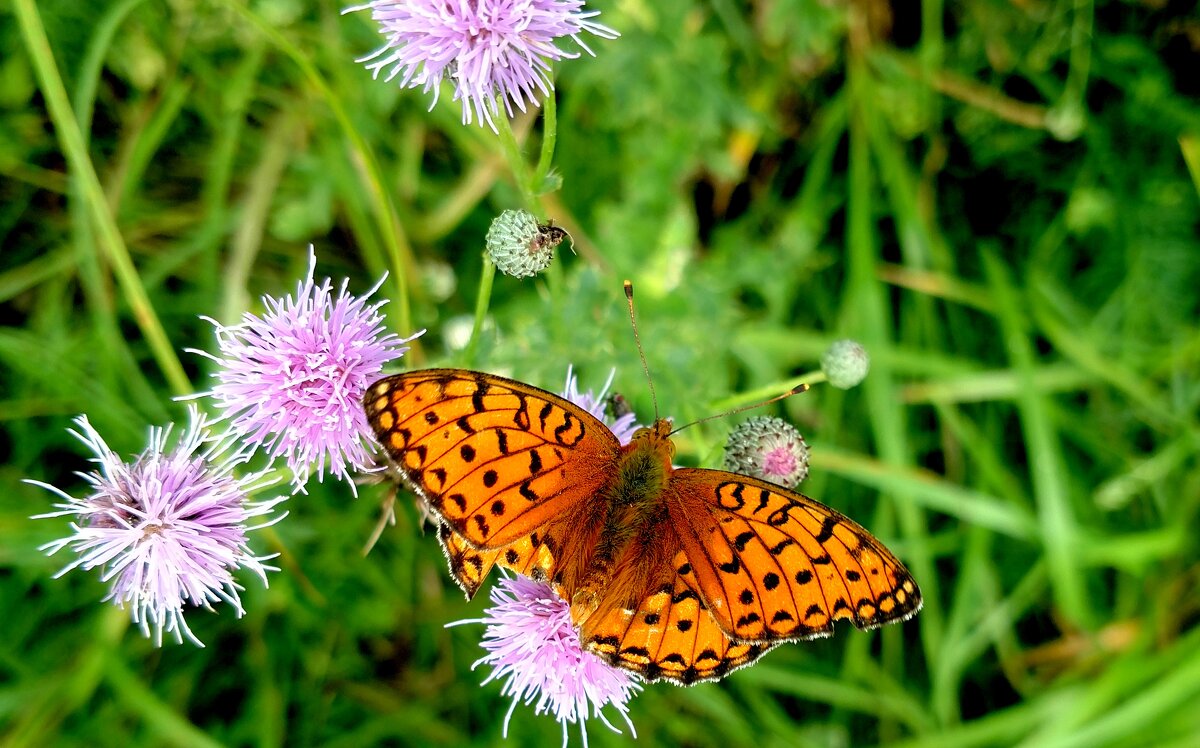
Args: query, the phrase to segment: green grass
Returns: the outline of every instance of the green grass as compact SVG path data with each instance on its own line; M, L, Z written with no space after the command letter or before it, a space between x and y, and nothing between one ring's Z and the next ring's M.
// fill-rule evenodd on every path
M171 398L207 388L209 362L184 350L214 348L208 316L227 322L294 288L314 243L321 273L363 292L387 270L388 321L399 334L429 328L404 365L476 366L556 390L572 362L590 387L617 367L616 386L647 420L653 409L624 311L621 280L637 284L639 329L664 413L686 422L794 385L832 340L852 336L871 350L872 375L847 393L821 386L768 409L796 423L813 447L812 473L801 489L864 523L904 559L925 592L925 609L910 623L782 647L716 685L651 686L630 705L641 746L1189 746L1200 732L1200 463L1200 238L1200 144L1195 13L1146 2L825 3L814 0L590 3L623 38L591 43L598 55L558 65L556 105L500 134L459 124L457 105L375 81L353 60L379 44L367 17L324 2L15 2L0 17L0 238L0 744L15 746L498 745L508 703L474 671L481 628L443 624L480 615L483 601L463 602L430 535L408 503L368 557L360 552L378 517L384 490L325 481L288 501L288 519L254 539L260 552L281 553L268 590L246 578L246 617L193 611L188 620L207 647L151 644L110 604L95 573L51 577L66 561L36 548L68 531L64 520L29 520L52 503L26 476L81 494L86 455L65 428L83 412L121 455L142 450L147 426L182 420L185 407ZM534 281L492 275L479 254L492 216L522 206L571 230L575 245ZM738 414L681 433L679 461L714 466ZM512 745L556 744L559 725L518 706L509 731ZM630 744L593 722L592 745ZM459 332L480 329L467 348Z

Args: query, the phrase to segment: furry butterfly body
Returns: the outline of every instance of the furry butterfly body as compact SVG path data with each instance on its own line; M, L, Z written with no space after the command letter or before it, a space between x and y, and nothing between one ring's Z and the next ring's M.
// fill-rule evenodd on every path
M364 403L369 422L400 474L440 522L438 534L454 577L470 598L495 565L547 582L569 603L584 646L613 664L639 673L648 680L664 679L683 684L715 679L751 662L781 642L828 635L839 618L865 630L913 616L922 604L919 590L902 563L864 528L836 511L801 494L764 481L724 471L672 467L671 423L664 419L641 431L624 447L603 423L575 404L544 390L494 375L457 369L432 369L387 377L368 388Z

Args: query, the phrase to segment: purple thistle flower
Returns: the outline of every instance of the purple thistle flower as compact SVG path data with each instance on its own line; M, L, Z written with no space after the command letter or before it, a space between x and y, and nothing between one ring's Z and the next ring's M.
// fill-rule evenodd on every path
M473 664L473 668L485 663L494 669L482 684L505 678L502 695L512 697L512 703L505 718L503 732L506 738L509 722L518 703L535 704L535 714L552 713L562 725L564 748L568 741L568 724L579 722L585 747L587 743L586 719L597 718L616 733L621 731L603 715L602 707L612 704L636 738L636 731L628 716L627 702L642 688L635 675L609 665L592 653L584 650L570 615L570 605L544 583L518 576L502 578L490 592L491 605L482 619L457 621L448 626L480 622L488 627L481 645L488 653Z
M264 478L265 471L235 478L231 470L245 457L240 453L226 456L231 440L212 442L204 417L191 407L189 426L171 452L166 450L171 427L150 429L149 446L131 463L122 462L83 415L75 420L81 431L70 431L94 452L98 470L77 474L90 484L92 493L77 499L51 485L30 479L25 482L47 489L65 500L56 511L33 517L44 518L74 515L71 535L40 547L51 555L69 546L79 557L57 573L55 579L76 568L90 569L104 567L100 579L113 585L105 600L126 608L148 638L153 627L156 645L161 646L163 631L203 647L184 620L184 604L211 609L211 603L223 601L233 606L238 617L244 613L232 571L244 566L267 583L264 561L274 556L256 556L248 549L246 533L281 520L286 513L253 528L245 525L251 518L268 515L286 496L256 503L248 501L248 494L275 482Z
M581 392L578 388L578 383L573 371L573 367L569 366L565 385L561 396L587 411L605 423L616 436L622 445L628 445L635 431L641 428L636 421L636 413L626 413L613 417L608 413L606 397L615 375L615 369L611 370L609 376L599 394L594 395L592 390Z
M499 114L498 98L503 101L508 116L513 116L513 103L524 113L526 100L536 105L535 87L545 96L554 87L549 75L551 61L579 58L579 53L560 49L554 42L567 36L591 56L595 55L579 36L584 31L601 38L612 39L620 35L616 31L591 20L599 11L582 11L584 0L378 0L347 8L343 13L369 9L387 41L374 53L356 61L367 63L375 78L387 67L386 82L400 76L400 86L434 92L432 107L436 105L442 79L453 79L455 86L454 100L462 102L464 124L471 124L473 118L497 131L493 117Z
M344 279L335 297L328 277L319 285L314 284L315 256L311 254L307 278L299 283L295 297L262 297L267 311L260 317L247 312L239 325L226 326L209 319L215 326L220 356L192 349L219 364L213 375L219 382L209 393L230 423L230 430L250 449L261 447L273 458L284 456L297 490L302 489L315 462L319 481L323 479L326 466L332 476L349 480L349 469L369 472L374 466L367 446L374 442L360 402L367 386L380 376L383 366L409 350L404 345L425 331L403 339L385 330L379 308L386 302L366 303L384 279L362 297L350 296Z

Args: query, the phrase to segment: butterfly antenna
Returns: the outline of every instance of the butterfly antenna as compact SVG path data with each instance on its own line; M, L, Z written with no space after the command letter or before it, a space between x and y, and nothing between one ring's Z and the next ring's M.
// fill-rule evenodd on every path
M624 280L624 290L627 300L629 316L633 330L636 345L650 390L654 407L654 418L657 423L659 417L659 413L654 385L637 329L634 305L634 296L633 285L630 280Z
M708 416L689 423L672 430L669 435L674 435L687 428L693 426L712 420L729 416L744 411L769 405L810 389L809 384L800 384L781 394L763 401L746 405L721 413Z

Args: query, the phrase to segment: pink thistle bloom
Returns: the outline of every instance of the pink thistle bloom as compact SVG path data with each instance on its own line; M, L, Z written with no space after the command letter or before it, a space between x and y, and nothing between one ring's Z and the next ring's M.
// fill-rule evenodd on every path
M351 469L368 472L374 469L368 446L374 442L360 401L368 385L379 378L383 366L409 350L405 345L425 331L403 339L385 330L379 310L385 302L366 303L384 279L360 298L348 294L345 280L335 295L328 277L319 285L314 283L315 255L311 255L307 278L298 283L295 297L262 297L266 311L261 317L247 312L239 325L226 326L209 319L215 326L220 356L192 350L217 362L216 384L208 394L247 449L264 448L272 458L285 457L297 489L303 488L315 463L318 480L323 480L325 470L355 486L349 475Z
M244 613L232 572L242 566L266 581L266 570L276 570L261 563L274 556L255 556L247 546L246 533L281 520L286 513L254 527L245 526L250 519L270 514L286 496L256 503L248 501L248 494L275 482L264 478L265 471L235 478L232 471L244 456L226 456L231 441L212 442L203 416L192 407L189 426L172 450L166 450L171 427L151 429L148 447L131 463L122 462L83 415L75 420L81 431L71 432L94 452L98 470L77 474L92 486L90 495L78 499L49 484L27 480L63 498L55 511L34 518L73 516L70 535L41 547L51 555L68 546L79 557L57 573L56 578L75 568L102 568L101 581L113 583L105 599L130 610L132 620L161 647L163 631L203 646L184 621L184 604L211 609L211 603L223 601L233 606L238 617Z
M399 77L402 88L420 88L435 95L430 109L437 104L441 80L450 78L455 84L454 100L462 103L464 125L476 120L497 132L494 117L499 114L498 98L503 101L507 116L513 116L513 104L524 113L526 100L537 105L536 87L544 97L554 87L550 77L550 62L580 57L579 53L561 49L555 42L566 36L590 55L595 55L579 36L583 31L604 39L617 38L618 32L591 20L599 11L582 11L584 0L378 0L347 8L343 13L369 9L387 41L375 52L357 61L367 63L375 78L387 68L386 82Z
M616 436L622 445L628 445L635 431L641 427L636 422L636 413L626 413L615 416L608 413L606 397L615 375L615 369L610 371L609 376L598 395L591 390L580 392L577 380L573 372L573 368L569 366L565 385L561 396L587 411L605 423Z
M570 615L570 605L544 583L518 576L502 578L490 592L491 605L482 619L457 621L448 626L479 623L487 626L482 645L487 652L473 667L486 664L494 668L483 684L499 679L505 679L502 695L512 697L512 703L505 718L503 733L507 738L509 721L518 703L534 704L535 714L550 713L562 724L564 748L568 741L568 725L579 722L585 747L587 743L586 720L596 718L615 732L621 732L603 715L602 708L612 704L636 738L636 732L628 716L627 702L642 688L635 675L609 665L592 653L584 650Z
M782 419L768 416L758 416L750 419L738 426L731 434L727 442L725 462L727 470L766 480L788 488L793 488L808 475L809 450L806 443L797 429Z

